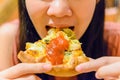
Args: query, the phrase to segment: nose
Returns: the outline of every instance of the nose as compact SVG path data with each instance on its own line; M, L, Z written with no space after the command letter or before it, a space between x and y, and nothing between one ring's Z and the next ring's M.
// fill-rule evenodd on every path
M72 12L67 1L68 0L53 0L53 2L51 2L47 12L48 15L51 16L61 17L66 16L71 16L72 14Z

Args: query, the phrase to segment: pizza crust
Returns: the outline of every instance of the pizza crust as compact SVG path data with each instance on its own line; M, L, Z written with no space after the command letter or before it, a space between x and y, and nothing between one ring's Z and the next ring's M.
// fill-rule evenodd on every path
M52 70L46 73L46 74L54 76L63 77L67 77L74 76L79 74L81 74L77 72L76 73L75 68L78 64L83 63L89 61L89 59L82 53L80 56L76 55L72 55L72 56L69 61L69 62L65 64L55 65L52 66ZM19 60L21 60L21 62L26 63L49 63L51 62L46 59L46 55L38 56L40 57L35 57L35 55L30 55L34 52L32 51L27 51L23 52L25 51L20 51L18 55Z

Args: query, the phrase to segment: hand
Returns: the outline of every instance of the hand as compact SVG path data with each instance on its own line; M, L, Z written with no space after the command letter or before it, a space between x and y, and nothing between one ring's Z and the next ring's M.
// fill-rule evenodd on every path
M15 79L11 79L0 77L0 80L42 80L42 79L35 75L34 75L30 74L32 75L28 75L22 76L20 77Z
M96 77L100 79L103 78L105 78L106 80L112 80L110 79L115 80L118 80L118 77L120 79L119 75L120 77L120 69L119 71L120 67L120 62L115 62L117 63L113 63L109 65L104 66L99 69L98 70L96 73ZM109 79L108 79L108 78L109 78Z
M120 65L120 57L103 57L93 60L92 58L89 62L83 63L81 64L76 67L76 71L81 72L79 73L84 73L94 71L96 71L96 78L101 79L102 78L106 79L111 78L118 78L120 74L120 69L119 71Z
M15 80L42 80L33 74L36 73L43 73L51 70L51 68L52 68L50 64L40 63L21 63L19 64L18 64L7 69L0 72L0 80L2 79L3 80L12 80L10 79Z

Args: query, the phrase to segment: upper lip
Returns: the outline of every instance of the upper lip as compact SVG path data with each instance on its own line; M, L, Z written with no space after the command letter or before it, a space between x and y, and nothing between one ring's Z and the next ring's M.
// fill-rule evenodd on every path
M62 24L48 24L50 25L46 25L54 28L67 28L72 26L74 25Z
M50 25L46 25L46 29L49 30L51 28L60 28L58 29L68 28L72 30L74 30L74 26L65 24L48 24Z

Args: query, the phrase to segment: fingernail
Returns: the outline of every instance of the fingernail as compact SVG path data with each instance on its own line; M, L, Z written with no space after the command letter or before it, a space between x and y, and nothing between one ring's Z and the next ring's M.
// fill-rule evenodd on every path
M43 64L43 68L47 71L51 70L52 68L51 64L45 64L44 66Z
M96 73L95 75L97 79L101 79L101 77Z
M80 66L76 66L75 70L78 72L81 72L82 74L82 68Z

